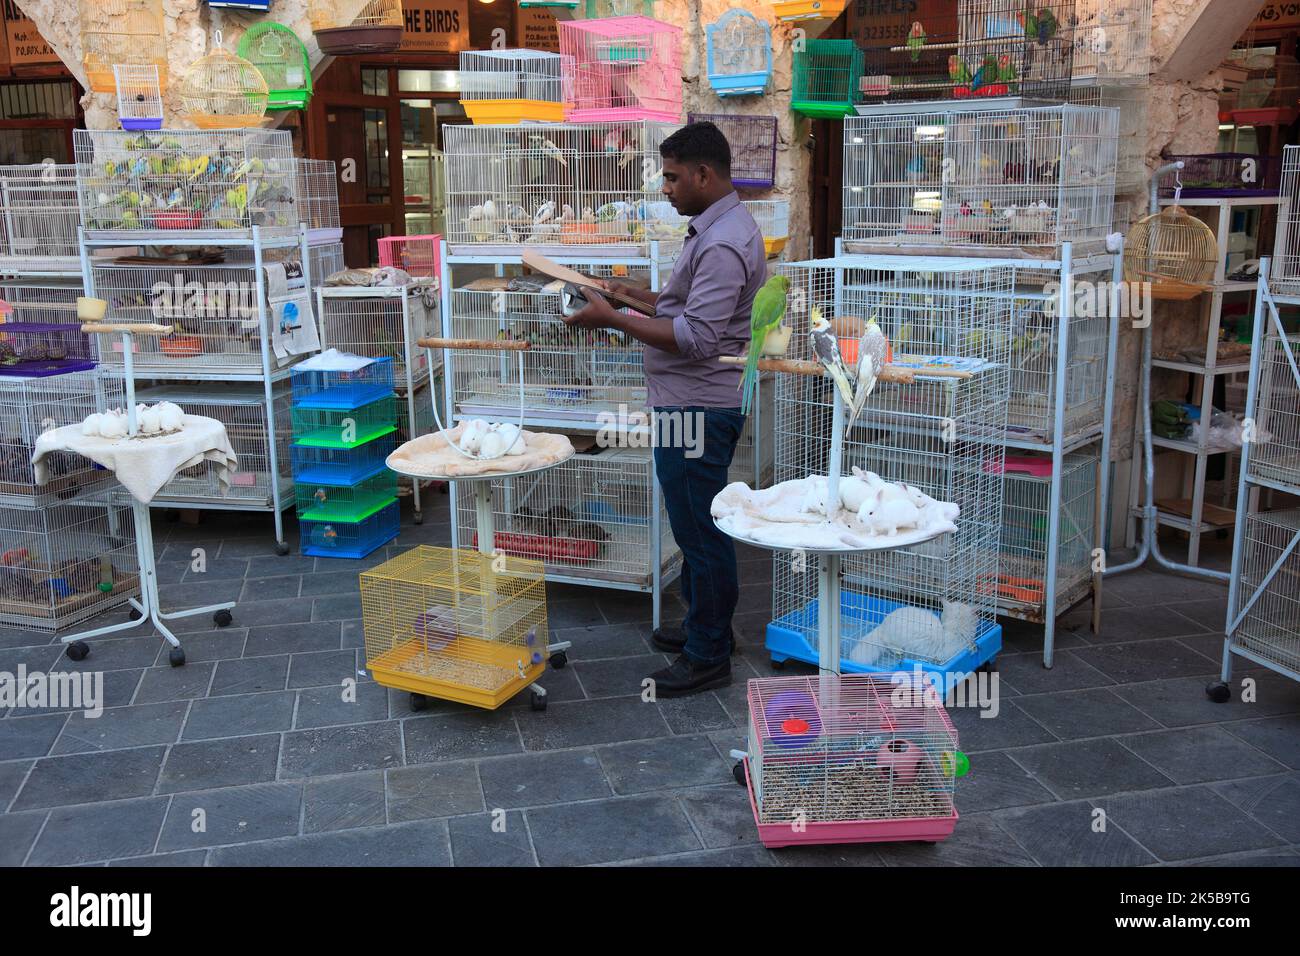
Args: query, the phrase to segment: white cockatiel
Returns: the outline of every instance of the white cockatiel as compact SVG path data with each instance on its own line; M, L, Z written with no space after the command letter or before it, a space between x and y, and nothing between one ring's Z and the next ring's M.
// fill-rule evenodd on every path
M547 156L558 162L563 166L567 168L567 163L560 148L552 141L544 136L532 135L529 139L537 144Z
M535 225L540 225L548 222L555 218L556 210L556 203L552 200L546 200L538 209L534 217L533 221Z
M849 375L841 356L836 337L829 323L823 317L819 308L813 307L810 314L811 322L810 341L813 355L830 376L846 405L851 407L853 400L853 390Z
M575 219L575 213L573 207L566 203L562 205L560 214L557 221L563 223L570 222Z
M849 415L846 431L852 428L874 388L886 363L888 352L888 342L874 314L866 322L864 332L859 342L858 359L855 375L855 385L852 400L849 404Z

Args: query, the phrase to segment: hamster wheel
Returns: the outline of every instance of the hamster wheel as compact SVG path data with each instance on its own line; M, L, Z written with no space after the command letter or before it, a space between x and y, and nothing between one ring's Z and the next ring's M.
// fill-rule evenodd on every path
M183 110L198 129L211 129L258 126L267 111L269 95L267 84L258 70L252 63L221 48L221 39L218 33L215 51L194 62L181 82L180 93Z
M1174 205L1144 218L1134 225L1125 240L1124 257L1124 279L1131 282L1150 281L1154 298L1188 299L1204 291L1204 284L1213 278L1218 258L1216 236L1207 224L1191 215L1182 206Z

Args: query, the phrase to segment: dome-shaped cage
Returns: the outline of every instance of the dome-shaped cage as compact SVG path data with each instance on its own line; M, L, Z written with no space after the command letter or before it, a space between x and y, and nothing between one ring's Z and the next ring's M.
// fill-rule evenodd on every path
M183 112L199 129L213 129L258 126L265 115L269 100L267 84L255 66L247 60L223 49L219 33L216 50L193 63L181 82L180 91Z
M163 120L163 106L157 64L120 64L113 67L118 104L119 122L124 130L132 131L161 129Z
M352 6L342 0L309 0L308 7L312 29L322 53L333 55L374 54L396 51L401 43L403 31L403 14L401 0L370 0L353 16L345 12Z
M1131 282L1150 282L1154 298L1175 299L1191 298L1203 291L1203 284L1213 279L1218 261L1217 239L1207 224L1191 215L1181 206L1173 205L1144 218L1134 225L1125 240L1124 257L1124 279Z
M772 43L770 26L745 10L731 9L706 28L707 66L710 85L719 96L758 95L764 93L772 73Z
M303 109L308 105L312 91L312 76L306 47L290 28L277 23L264 21L252 25L242 36L238 48L239 55L251 63L261 75L268 89L268 110Z
M162 0L101 0L94 2L81 3L81 38L86 81L91 92L114 93L116 89L113 67L118 64L127 65L153 64L157 66L161 84L165 84L167 67L166 36Z

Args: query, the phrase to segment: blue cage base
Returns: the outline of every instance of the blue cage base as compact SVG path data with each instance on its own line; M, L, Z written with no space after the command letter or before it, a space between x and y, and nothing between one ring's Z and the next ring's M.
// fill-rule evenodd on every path
M942 665L905 658L896 666L883 667L864 665L841 657L841 673L883 673L910 672L919 667L928 674L942 675L944 694L994 657L1001 649L1001 625L991 624L985 626L977 638L974 649L967 648ZM791 612L767 625L765 645L774 664L793 659L816 665L821 660L816 646L805 637L805 632L816 635L818 623L818 602L814 600L801 609ZM857 630L867 618L880 618L906 605L858 593L841 592L841 614L842 632ZM857 622L857 626L843 627L847 622ZM842 641L842 653L850 647Z

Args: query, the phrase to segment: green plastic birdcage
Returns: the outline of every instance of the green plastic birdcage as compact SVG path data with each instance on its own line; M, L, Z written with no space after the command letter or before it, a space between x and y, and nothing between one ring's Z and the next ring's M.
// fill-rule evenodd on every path
M863 53L852 39L818 39L806 41L805 50L794 52L791 110L808 116L822 118L842 118L853 113L863 68Z
M307 49L291 29L278 23L264 21L253 24L242 36L238 49L239 55L253 64L262 76L269 90L268 110L304 109L308 104L312 91L312 79Z

